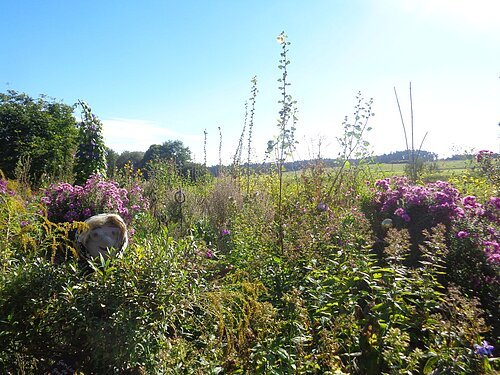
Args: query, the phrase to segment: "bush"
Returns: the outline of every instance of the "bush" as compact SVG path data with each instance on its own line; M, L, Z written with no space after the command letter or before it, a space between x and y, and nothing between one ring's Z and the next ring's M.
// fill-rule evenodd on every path
M101 213L115 213L120 215L128 225L131 223L136 215L144 211L149 207L149 203L143 196L143 190L138 184L134 185L129 191L118 186L118 183L111 181L107 181L98 175L93 175L87 180L83 186L69 184L63 182L50 185L45 191L41 201L46 207L48 218L54 222L64 222L83 221L93 215Z

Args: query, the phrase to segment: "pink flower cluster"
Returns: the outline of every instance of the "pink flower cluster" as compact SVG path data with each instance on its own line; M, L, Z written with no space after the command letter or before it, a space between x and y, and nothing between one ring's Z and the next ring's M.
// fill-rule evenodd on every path
M500 264L500 248L498 230L498 226L500 223L500 198L496 197L490 198L484 205L477 202L476 197L472 196L466 196L462 201L464 209L466 213L466 224L470 226L474 229L474 233L470 234L462 230L457 233L457 238L465 238L470 236L482 249L488 261L493 264ZM461 236L461 233L467 233L467 236Z
M11 196L15 195L15 192L7 188L7 180L0 178L0 194L7 194Z
M498 226L500 222L500 198L493 197L483 204L479 203L474 195L461 198L457 189L447 182L439 181L421 186L411 185L406 177L395 177L378 180L375 184L375 205L381 212L401 218L406 224L411 225L416 222L422 222L423 215L432 218L428 224L433 225L440 223L449 224L454 237L462 241L469 240L472 246L480 246L488 261L493 264L500 264L500 249L498 233Z
M493 151L487 150L480 150L476 155L476 161L479 163L488 158L493 157L496 155Z
M41 201L47 208L49 219L55 222L62 222L83 221L94 214L103 213L118 213L127 223L131 222L135 214L147 209L149 205L148 201L143 197L143 192L141 186L135 186L129 191L119 187L117 182L111 181L107 181L98 175L93 175L85 182L84 186L74 185L67 183L57 183L50 186L46 189Z
M410 222L412 219L409 212L411 208L418 207L422 208L424 212L431 214L436 218L438 222L449 222L453 219L464 215L464 211L460 206L460 196L459 191L446 182L440 181L433 183L429 183L424 186L412 185L406 177L393 177L379 180L375 183L376 191L375 203L381 211L387 213L400 217L406 222Z

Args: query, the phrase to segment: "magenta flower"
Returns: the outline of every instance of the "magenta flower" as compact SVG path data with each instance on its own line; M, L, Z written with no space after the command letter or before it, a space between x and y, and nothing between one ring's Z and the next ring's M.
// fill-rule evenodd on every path
M394 213L395 215L401 217L405 222L409 222L411 219L407 212L402 208L399 208L394 211Z
M378 180L375 182L375 186L381 188L381 189L386 191L389 190L390 186L390 180L388 179L384 179L382 180Z
M500 245L498 242L494 241L483 241L482 244L484 247L484 252L487 259L490 263L495 264L496 264L500 263Z
M0 193L4 194L7 193L7 181L3 179L0 179Z
M469 233L465 231L460 231L457 233L457 237L463 239L461 238L465 238L469 237Z
M45 196L41 198L41 202L46 205L49 219L56 222L67 221L83 221L93 214L98 213L118 213L129 224L133 218L133 214L147 209L149 205L148 201L143 197L143 192L141 186L134 186L130 192L123 188L119 187L117 182L104 180L100 175L92 175L83 186L60 183L51 185L45 192Z
M220 233L222 237L223 237L227 236L231 234L231 231L229 229L225 228L223 228Z
M463 198L463 202L464 206L466 206L475 207L477 203L476 201L476 197L474 196L467 196Z
M489 150L481 150L477 153L476 157L476 161L478 162L480 162L483 160L487 157L494 155L494 152L493 152Z

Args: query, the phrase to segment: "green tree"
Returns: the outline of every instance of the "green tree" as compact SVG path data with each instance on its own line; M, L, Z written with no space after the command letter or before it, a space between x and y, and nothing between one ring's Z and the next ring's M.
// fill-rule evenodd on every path
M145 153L142 151L123 151L119 156L116 162L116 165L117 169L122 169L125 165L125 164L129 163L133 165L134 169L138 168L140 165Z
M77 184L81 184L87 180L92 174L99 174L106 177L107 164L106 157L106 148L102 134L102 122L92 112L89 105L79 100L82 111L82 120L78 125L79 130L78 139L78 146L75 163L75 179Z
M187 163L191 161L191 153L188 147L185 147L183 143L179 139L174 141L167 141L160 145L151 145L144 155L141 164L143 168L147 166L148 162L156 160L174 161L177 167L180 169Z
M15 178L15 169L21 158L30 160L29 178L34 185L38 184L43 174L66 176L71 174L73 163L73 156L76 149L76 142L77 132L76 123L73 113L74 107L56 101L52 98L42 95L38 99L34 99L26 94L17 92L9 89L6 93L0 93L0 168L8 178Z
M113 178L115 174L115 170L117 169L117 163L119 156L117 152L110 148L106 147L106 153L107 171L107 175L109 178Z

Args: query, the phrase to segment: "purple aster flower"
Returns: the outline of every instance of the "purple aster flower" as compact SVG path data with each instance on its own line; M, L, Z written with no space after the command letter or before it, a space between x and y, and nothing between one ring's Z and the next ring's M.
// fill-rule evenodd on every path
M476 207L474 206L477 204L475 196L467 196L463 198L463 202L464 206Z
M407 212L402 208L399 208L394 211L394 213L395 215L401 217L405 222L409 222L411 219Z
M482 345L476 344L474 344L475 353L483 357L486 356L492 356L494 347L487 342L488 341L484 341L483 340Z
M321 202L317 205L317 210L321 212L328 210L328 206L325 203Z
M7 181L3 179L0 179L0 193L4 193L3 194L7 192Z
M456 236L459 238L467 238L469 235L469 233L465 231L459 231Z
M21 228L25 227L31 223L28 221L22 221L21 220L20 225Z
M229 229L225 228L223 228L220 233L221 233L221 236L227 236L231 234L231 231Z
M483 241L482 244L484 248L485 255L488 261L493 264L497 264L500 263L500 245L498 242L494 241Z
M489 204L495 208L499 210L500 210L500 197L491 197L488 202L488 204Z
M375 186L381 188L383 190L389 190L390 186L390 184L389 179L381 179L383 180L378 180L375 182Z
M206 252L206 258L211 259L213 256L213 254L211 250L209 248Z
M477 162L481 162L484 158L495 154L492 151L488 150L480 150L476 156L476 160Z

